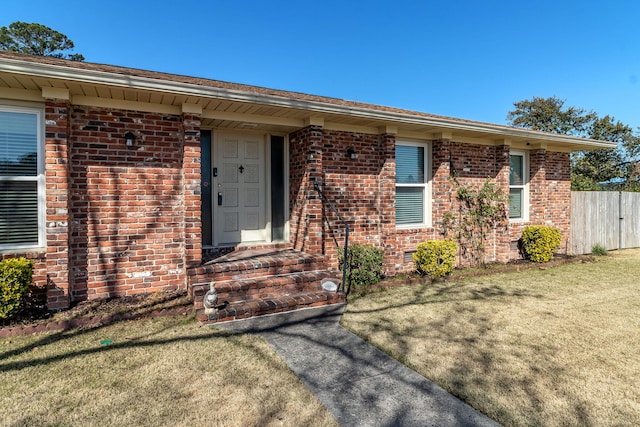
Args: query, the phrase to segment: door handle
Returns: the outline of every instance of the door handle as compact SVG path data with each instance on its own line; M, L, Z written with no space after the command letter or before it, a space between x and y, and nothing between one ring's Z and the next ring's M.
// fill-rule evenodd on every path
M218 206L222 206L222 192L218 192L217 198L217 202Z

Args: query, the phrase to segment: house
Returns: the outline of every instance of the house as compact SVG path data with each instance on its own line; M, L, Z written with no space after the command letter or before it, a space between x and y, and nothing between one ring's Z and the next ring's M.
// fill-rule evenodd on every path
M516 243L525 224L547 224L561 229L566 251L570 222L570 152L612 146L608 143L330 98L198 78L0 51L0 257L26 256L35 260L34 284L44 289L50 310L64 309L75 301L174 289L188 289L199 300L213 279L222 306L213 321L336 302L345 296L325 291L320 282L335 280L336 252L344 238L345 227L313 187L317 186L350 226L350 240L385 248L385 272L391 275L412 270L411 254L421 241L442 238L442 217L456 207L453 173L459 182L475 185L490 177L512 196L507 231L492 233L487 252L490 260L502 262L518 256Z

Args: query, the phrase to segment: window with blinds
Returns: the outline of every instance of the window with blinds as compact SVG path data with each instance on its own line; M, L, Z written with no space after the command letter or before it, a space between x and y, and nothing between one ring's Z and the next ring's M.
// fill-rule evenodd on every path
M40 152L40 115L39 111L27 109L14 109L0 108L0 249L42 246L44 239L43 222L44 208L40 202L44 186L44 170Z
M509 191L509 219L525 219L526 215L525 205L526 201L526 161L524 153L510 153L510 178L509 183L510 187Z
M396 145L396 223L398 226L419 225L424 225L428 223L428 205L427 190L428 181L427 177L428 155L426 144L398 142Z

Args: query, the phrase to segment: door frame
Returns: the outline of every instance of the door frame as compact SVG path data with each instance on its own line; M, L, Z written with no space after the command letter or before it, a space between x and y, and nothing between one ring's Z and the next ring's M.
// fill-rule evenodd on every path
M266 237L264 241L238 242L234 246L254 245L285 242L289 242L289 222L290 218L289 209L290 198L289 189L290 182L289 171L289 139L287 134L245 130L218 128L204 129L211 132L211 170L208 171L211 175L210 195L211 199L211 230L212 234L211 238L212 246L202 246L206 248L211 247L225 247L230 245L225 243L220 244L216 233L217 195L217 177L213 178L213 168L218 167L216 163L216 153L220 135L229 134L245 134L258 135L264 137L264 142L263 146L264 152L263 171L265 198L265 225L264 232ZM272 161L271 156L271 144L272 136L281 137L284 141L283 155L284 171L284 240L273 241L272 218L272 212L273 204L271 194L272 189L271 174L270 175Z

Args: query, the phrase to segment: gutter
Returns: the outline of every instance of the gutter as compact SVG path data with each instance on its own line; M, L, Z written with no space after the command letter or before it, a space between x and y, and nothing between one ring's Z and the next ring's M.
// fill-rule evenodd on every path
M179 82L86 69L3 58L0 61L0 72L83 83L112 86L132 89L241 102L278 107L292 108L319 113L349 116L382 121L404 123L462 131L478 132L502 136L593 147L594 148L614 148L617 144L609 142L541 132L481 122L467 122L462 120L437 116L427 116L395 111L384 111L356 106L343 106L320 101L304 100L269 94L259 94L237 90L205 86L189 83Z

